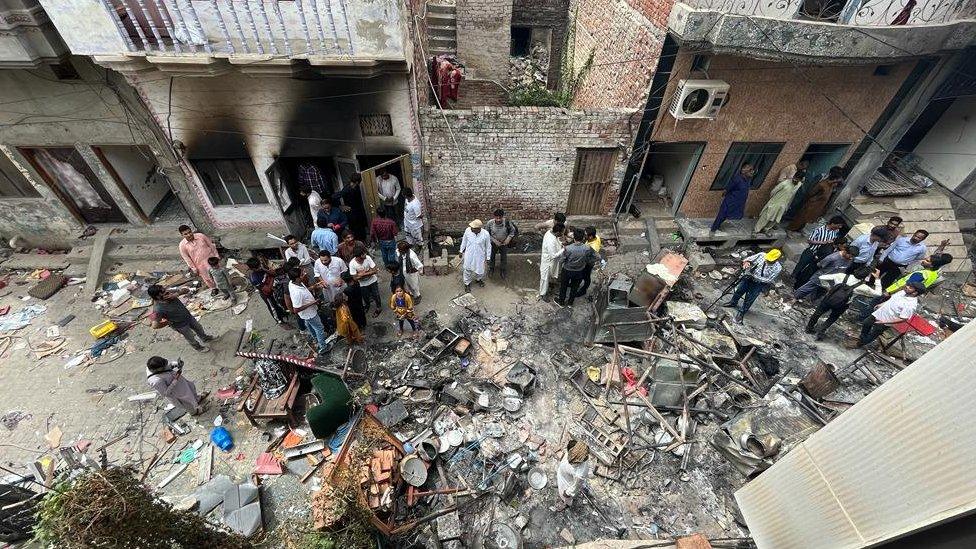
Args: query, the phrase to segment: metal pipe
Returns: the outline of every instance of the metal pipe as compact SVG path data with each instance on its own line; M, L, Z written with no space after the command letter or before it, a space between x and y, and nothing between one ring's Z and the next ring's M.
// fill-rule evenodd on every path
M187 0L188 10L193 23L203 42L204 49L208 54L212 54L213 52L210 42L199 19L198 15L193 5L192 0Z
M119 33L122 37L129 51L138 51L128 32L120 18L117 9L107 0L100 0L102 5L110 15Z
M234 55L235 51L230 35L218 4L217 0L210 0L211 6L215 14L217 20L217 24L225 40L229 55Z
M230 9L235 28L235 31L240 39L244 53L251 53L245 36L243 32L237 12L234 6L233 0L227 0L227 3Z
M307 20L304 11L302 0L295 0L295 4L306 44L306 55L310 55L316 53L312 44L311 36L309 30Z
M249 2L249 0L243 0L246 10L246 17L253 33L255 38L255 44L258 54L265 54L262 43L252 12Z
M265 5L264 0L257 0L260 13L263 21L264 29L268 36L270 44L270 49L272 54L276 56L279 52L271 28L270 22Z
M178 32L186 36L189 47L191 52L196 52L197 50L196 45L194 44L189 32L188 27L185 22L183 15L178 4L178 0L171 0L173 7L172 12L174 21L176 22ZM167 8L169 8L169 4L167 4Z
M175 36L177 35L165 5L159 0L153 0L154 5L160 16L175 52L180 53L182 52L182 48Z
M136 0L136 1L148 24L151 32L157 43L157 49L161 51L165 51L165 47L155 22L147 8L144 0Z
M129 6L127 0L121 0L122 6L142 43L142 51L148 50L149 43L142 29L137 17Z
M288 35L283 17L277 1L272 3L272 8L274 12L281 29L285 47L285 51L288 56L292 56L293 52Z

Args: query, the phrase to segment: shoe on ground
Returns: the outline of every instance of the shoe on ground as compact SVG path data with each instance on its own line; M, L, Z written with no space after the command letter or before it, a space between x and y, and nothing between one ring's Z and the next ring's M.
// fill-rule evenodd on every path
M478 280L477 283L480 286L478 287L483 287L485 286L485 282L482 278L482 280Z
M215 336L210 335L206 335L202 337L202 340L205 342L210 342L215 340L218 338Z
M467 284L463 286L466 293L470 293L471 292L471 288L470 284Z
M202 347L195 348L196 351L200 353L207 353L211 351L210 347L206 346L202 346Z
M730 301L722 304L721 307L728 308L737 308L739 304Z
M735 322L740 324L742 323L744 319L744 314L740 313L735 314Z

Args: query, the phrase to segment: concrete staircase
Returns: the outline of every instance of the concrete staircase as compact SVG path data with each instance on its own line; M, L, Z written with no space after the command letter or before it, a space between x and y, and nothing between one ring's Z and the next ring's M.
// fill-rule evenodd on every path
M677 241L673 236L679 229L672 216L652 216L646 215L636 219L627 213L617 221L617 232L619 240L619 250L624 252L643 250L649 247L655 247L655 240L658 247L670 247L681 244L680 237Z
M457 54L457 36L456 7L452 5L428 4L426 18L428 38L428 55Z

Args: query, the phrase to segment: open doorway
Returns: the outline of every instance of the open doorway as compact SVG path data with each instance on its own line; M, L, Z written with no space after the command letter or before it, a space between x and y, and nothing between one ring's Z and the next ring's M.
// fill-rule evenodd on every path
M385 171L398 182L401 191L396 201L394 214L396 223L402 227L403 208L405 201L402 190L406 187L413 188L412 173L412 164L409 154L393 154L389 155L360 155L356 157L361 168L363 178L362 191L367 215L370 223L375 215L376 209L382 204L379 195L379 173Z
M790 220L802 205L808 192L827 175L831 167L840 165L851 144L847 143L811 143L799 160L808 162L806 174L802 188L797 192L783 220Z
M172 191L168 179L159 169L155 158L148 147L129 145L105 145L92 148L95 154L119 187L127 193L134 209L146 223L189 223L189 218L183 206Z
M79 152L74 147L41 147L19 149L38 172L46 183L79 222L87 224L112 223L126 223L127 219Z
M340 187L334 157L278 157L266 173L290 233L300 237L309 235L314 228L315 221L312 217L307 198L302 196L301 191L306 188L314 190L324 199L330 199Z
M655 142L650 144L647 159L634 201L644 215L664 214L675 215L679 209L705 148L705 142L671 142L667 143Z

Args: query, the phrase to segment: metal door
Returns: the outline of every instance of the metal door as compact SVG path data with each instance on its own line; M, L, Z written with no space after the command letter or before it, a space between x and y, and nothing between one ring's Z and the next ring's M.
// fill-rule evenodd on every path
M569 199L566 211L567 215L598 215L603 213L603 208L607 192L610 186L614 167L618 152L616 148L604 149L588 149L578 148L577 152L576 161Z

